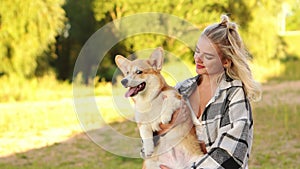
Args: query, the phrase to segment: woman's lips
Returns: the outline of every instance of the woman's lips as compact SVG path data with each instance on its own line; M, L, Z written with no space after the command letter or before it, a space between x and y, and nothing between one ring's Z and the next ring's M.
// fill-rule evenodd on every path
M206 67L204 65L196 64L196 68L198 69L202 69Z

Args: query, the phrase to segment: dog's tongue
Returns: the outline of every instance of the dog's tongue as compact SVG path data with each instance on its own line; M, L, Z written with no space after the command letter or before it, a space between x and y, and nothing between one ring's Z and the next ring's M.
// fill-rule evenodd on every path
M138 87L132 87L126 92L125 97L130 97L134 95L135 95L137 88Z

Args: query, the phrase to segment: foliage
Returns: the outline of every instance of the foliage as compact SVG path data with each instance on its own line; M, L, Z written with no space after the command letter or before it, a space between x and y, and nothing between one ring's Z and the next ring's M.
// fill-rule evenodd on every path
M88 0L84 3L76 0L33 1L27 0L13 0L9 1L5 0L0 5L0 73L2 85L1 101L14 101L38 98L34 93L40 85L40 80L44 74L46 79L50 76L53 81L53 72L60 79L71 81L75 62L83 46L91 35L108 23L113 23L113 27L106 32L115 40L122 39L107 52L100 65L86 66L85 70L81 72L82 78L81 82L87 84L93 84L95 77L89 77L90 72L97 70L98 80L111 81L116 71L116 67L114 63L114 56L120 54L127 56L131 54L131 58L148 56L150 49L161 45L170 53L166 53L166 63L178 56L190 65L193 61L193 45L197 41L198 36L186 37L186 43L175 38L192 30L185 29L179 25L173 26L163 15L158 18L150 18L152 22L144 23L148 18L138 18L135 24L120 22L119 19L136 14L142 14L148 12L164 13L187 21L201 30L209 24L219 21L219 17L223 13L229 14L231 19L239 24L241 34L253 58L253 68L255 77L261 81L266 81L271 78L282 76L289 63L283 61L291 57L300 57L297 47L298 42L297 37L279 37L277 30L277 18L282 9L283 0L270 1L264 0L257 1L253 0L247 1L243 0L199 1L192 0L188 1L178 0L161 2L157 0L151 0L146 2L142 0L134 0L130 1L122 0L113 1L93 0ZM287 30L298 29L299 7L299 0L287 0L291 7L291 13L287 18ZM121 39L124 35L129 34L138 29L151 30L160 27L165 34L138 34ZM96 43L97 47L105 46L110 39ZM53 82L59 86L61 82ZM79 72L74 72L75 77ZM186 45L192 43L192 47ZM126 27L125 31L120 29ZM55 87L50 88L55 90Z
M185 1L181 0L167 1L162 2L157 0L151 0L146 3L142 0L134 0L130 1L122 0L115 1L101 0L89 0L84 2L73 0L68 0L64 5L64 0L49 1L49 0L36 2L28 0L23 1L17 0L3 1L0 8L1 23L0 42L0 56L2 61L0 64L0 74L9 74L14 73L24 77L42 76L44 72L48 72L51 66L59 79L71 79L75 62L82 47L91 35L98 29L110 22L114 21L114 26L110 31L112 38L120 38L123 34L130 33L131 29L137 29L138 26L142 29L148 29L163 23L164 31L167 35L148 34L144 34L127 37L114 46L106 55L100 65L98 71L98 76L110 81L115 71L114 56L118 54L128 55L141 50L162 46L168 51L179 56L183 59L192 61L193 48L187 47L185 43L179 41L170 35L178 35L187 33L179 27L168 27L169 21L162 16L159 18L152 18L153 22L139 25L127 25L124 23L115 21L124 17L149 12L165 13L178 17L191 23L201 30L211 23L219 21L220 14L225 13L229 14L232 19L240 25L240 30L248 47L254 58L254 63L265 67L270 59L277 65L278 59L278 52L282 58L285 54L282 48L284 41L280 40L277 34L277 18L282 9L283 0L270 1L264 0L257 1L253 0L247 1L243 0L199 1ZM287 30L297 30L299 27L299 0L288 0L287 3L291 6L291 10L287 17ZM87 67L83 73L86 84L88 81L88 75L95 67ZM185 41L192 44L197 40L197 37L191 37ZM125 26L129 32L119 32L120 28ZM136 23L143 23L143 18ZM107 42L100 42L100 46Z
M29 79L12 74L11 76L5 75L0 78L0 89L1 87L0 96L0 102L10 102L21 101L54 100L68 97L72 97L71 86L68 82L61 82L57 80L54 74L49 74L42 77Z
M146 3L140 0L129 1L123 0L108 3L107 1L94 0L94 11L96 20L102 24L136 14L143 14L149 12L153 13L164 13L170 16L178 17L194 25L200 29L202 29L212 22L217 22L222 13L232 13L239 14L250 17L239 19L244 25L251 18L250 13L243 1L228 1L224 0L220 1L211 1L207 2L201 1L184 1L180 0L170 1L165 1L151 0ZM165 34L160 35L152 33L146 34L147 33L127 37L117 45L124 46L125 50L118 47L119 53L127 56L135 52L160 46L163 46L165 50L180 57L182 59L188 60L192 63L193 48L196 43L199 33L195 37L194 33L192 37L185 38L186 42L180 42L178 39L174 38L174 34L177 38L189 32L188 27L183 27L178 24L174 26L170 18L163 15L154 17L149 13L149 16L145 15L144 17L136 17L135 23L118 22L114 22L114 27L112 30L116 37L121 37L125 35L132 35L137 29L143 31L143 30L160 29L160 32L164 32ZM114 55L106 55L103 61L106 65L100 65L101 68L106 67L109 65L114 65ZM135 53L132 57L144 57ZM174 56L167 56L166 62ZM192 50L189 45L188 47L186 43L192 44ZM145 18L146 17L151 17L151 19ZM152 22L145 22L145 20L150 21Z
M299 31L300 29L300 1L298 0L290 0L288 4L289 4L290 8L290 10L286 17L286 30L291 31Z
M291 56L300 58L300 52L298 43L299 45L300 43L300 34L296 36L288 36L284 37L284 41L287 43L286 46L286 51L288 56Z
M252 59L252 68L254 76L256 79L262 82L266 82L270 78L278 76L282 73L284 69L284 65L280 63L280 59L286 56L285 42L282 39L278 34L278 22L277 17L278 13L281 9L280 4L284 1L280 0L276 1L249 1L248 5L253 15L252 20L248 23L248 27L244 28L245 29L241 33L245 43L251 55Z
M231 0L213 1L206 2L198 1L180 1L182 0L162 2L154 0L144 3L140 0L130 1L120 0L113 3L108 3L108 1L99 1L95 0L94 5L95 17L97 21L103 24L111 21L142 12L157 12L170 14L176 16L194 24L201 30L213 22L218 22L220 15L225 13L229 14L232 20L238 23L246 44L253 57L253 62L259 70L266 68L266 70L255 76L261 76L258 80L264 80L271 76L276 76L280 74L283 67L278 59L280 57L285 57L284 42L278 35L277 20L278 11L281 11L281 5L284 0L270 1L245 1L241 0L235 1ZM164 32L168 32L164 35L145 34L128 37L121 42L126 49L127 53L132 53L141 50L162 46L168 51L183 59L192 61L193 49L188 48L186 45L171 37L167 37L174 32L181 34L187 33L178 28L170 27L166 24ZM141 28L139 29L149 29L169 21L162 17L160 18L152 18L152 23L144 23L142 18L137 25L130 24L126 27L126 24L121 22L114 22L115 27L111 30L118 36L122 36L122 32L118 32L120 29L125 27L129 30ZM113 64L114 55L107 55L105 59L107 64ZM195 44L197 37L190 37L189 42ZM268 67L270 62L274 63L278 67ZM145 41L150 43L144 43Z
M30 77L34 76L35 70L37 67L37 59L42 53L48 49L48 45L56 42L55 38L64 27L65 13L61 6L64 2L64 0L46 0L42 1L22 0L5 0L1 1L0 12L0 60L1 58L0 67L0 74L16 74L20 76Z
M271 77L267 80L272 81L280 82L287 81L292 81L299 80L300 78L300 73L296 73L296 72L300 72L300 66L299 68L300 63L300 59L296 57L288 57L287 60L282 61L286 67L281 75Z
M54 64L57 73L57 77L64 80L68 79L69 80L71 79L75 63L80 51L84 44L93 33L98 29L97 24L94 18L92 9L91 8L91 4L93 0L87 0L83 2L76 0L68 0L63 7L66 13L67 18L66 25L65 34L60 35L57 39L56 48L56 53L58 57L55 59Z

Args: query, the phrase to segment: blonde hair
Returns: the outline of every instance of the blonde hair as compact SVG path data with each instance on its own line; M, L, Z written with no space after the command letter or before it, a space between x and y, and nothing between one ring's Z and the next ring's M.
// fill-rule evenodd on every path
M261 89L260 84L256 82L253 78L250 68L248 64L249 54L243 43L243 42L238 32L238 29L236 23L230 22L228 16L222 14L220 23L213 24L205 28L201 36L207 36L211 42L219 49L221 57L224 59L230 60L231 62L228 67L225 68L227 74L230 78L234 79L238 79L242 81L245 92L248 99L252 101L256 101L260 100L261 96Z

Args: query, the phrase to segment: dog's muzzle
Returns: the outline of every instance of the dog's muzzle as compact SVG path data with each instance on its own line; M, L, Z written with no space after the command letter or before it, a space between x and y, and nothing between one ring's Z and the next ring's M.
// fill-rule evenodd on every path
M121 83L124 87L127 87L128 81L127 79L123 79L122 78Z
M125 97L132 97L136 95L140 92L144 90L146 85L146 84L147 83L143 82L138 85L133 87L129 87L129 90L126 92ZM128 85L127 83L126 86Z

